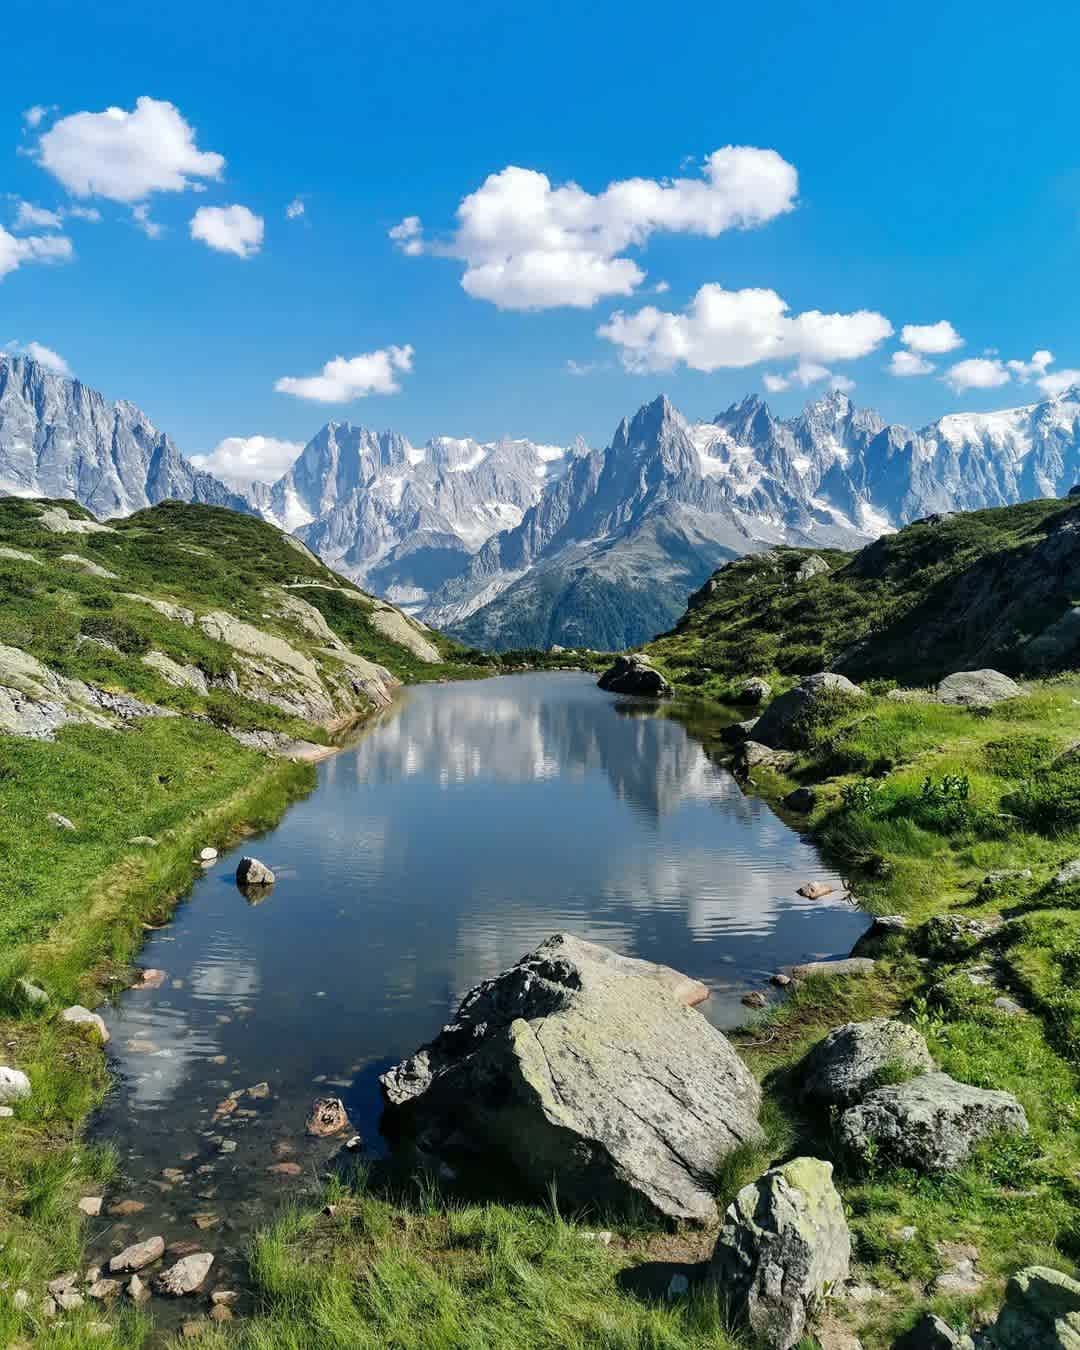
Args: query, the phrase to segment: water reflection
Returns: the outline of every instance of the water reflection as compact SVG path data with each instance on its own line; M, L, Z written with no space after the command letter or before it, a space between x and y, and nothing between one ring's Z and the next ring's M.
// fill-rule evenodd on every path
M161 989L128 993L111 1018L119 1083L100 1118L98 1132L118 1143L131 1188L146 1202L145 1225L184 1226L212 1193L215 1205L228 1202L230 1241L236 1247L283 1183L266 1175L284 1135L303 1150L303 1120L313 1095L335 1084L366 1140L378 1148L378 1069L433 1035L467 989L559 929L679 967L711 985L705 1014L723 1027L742 1018L741 995L783 964L849 949L865 920L837 897L808 903L794 892L810 876L834 881L807 843L738 786L676 719L602 695L587 676L546 674L417 689L373 723L354 747L320 766L318 789L258 843L245 845L275 870L278 883L254 906L231 883L232 858L202 877L168 929L152 935L140 959L169 975ZM226 1093L266 1080L272 1093L221 1123L212 1118ZM159 1172L187 1154L208 1171L162 1196ZM230 1130L238 1148L223 1158L217 1151Z

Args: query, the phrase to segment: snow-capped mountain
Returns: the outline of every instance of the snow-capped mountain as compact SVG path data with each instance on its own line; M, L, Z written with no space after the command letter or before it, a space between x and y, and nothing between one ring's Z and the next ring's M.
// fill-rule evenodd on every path
M169 437L158 430L140 410L128 401L111 402L80 382L58 374L30 358L0 353L0 495L76 499L100 517L125 515L171 497L244 511L250 510L244 498L207 473L197 470L184 458Z
M515 527L580 450L516 439L486 443L440 436L417 448L393 431L378 433L351 424L330 422L309 443L288 473L275 484L260 504L263 514L284 528L295 531L327 561L385 595L414 608L424 603L431 591L466 567L472 553L494 534Z
M100 516L124 514L171 496L252 511L295 533L332 565L426 620L485 647L577 645L612 648L639 643L675 622L687 598L725 558L779 544L853 547L930 512L993 506L1066 493L1080 478L1080 388L1038 404L991 413L949 414L917 432L889 423L835 391L788 419L776 418L761 399L749 396L707 422L689 422L662 396L621 422L607 448L435 437L419 448L397 433L332 422L321 429L282 479L238 493L191 465L137 407L104 397L26 357L0 356L0 493L76 498Z

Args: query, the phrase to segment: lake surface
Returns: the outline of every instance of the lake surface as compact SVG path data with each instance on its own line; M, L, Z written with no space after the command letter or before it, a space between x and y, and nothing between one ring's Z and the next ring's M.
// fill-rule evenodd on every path
M99 1255L156 1232L175 1242L196 1239L220 1259L209 1283L228 1283L254 1227L269 1218L279 1197L315 1186L319 1170L342 1142L306 1140L304 1121L314 1096L341 1095L369 1153L380 1153L378 1073L435 1034L468 988L512 963L555 931L566 930L623 952L670 964L709 984L713 994L701 1011L721 1028L747 1017L740 998L786 964L848 952L868 920L843 899L840 879L821 865L814 849L759 800L748 796L678 720L652 707L599 692L590 675L544 674L416 688L369 725L356 745L320 765L318 787L272 831L209 868L166 928L150 934L139 963L167 973L161 988L127 992L107 1015L116 1082L93 1133L118 1145L124 1178L107 1200L136 1199L147 1207L131 1219L94 1221ZM253 852L276 871L278 882L261 903L250 904L232 880L240 854ZM835 896L808 903L794 893L809 878L833 883ZM213 1115L230 1092L265 1082L270 1095L243 1096L229 1115ZM300 1165L296 1177L266 1170L284 1160ZM194 1226L196 1213L217 1219L202 1233Z

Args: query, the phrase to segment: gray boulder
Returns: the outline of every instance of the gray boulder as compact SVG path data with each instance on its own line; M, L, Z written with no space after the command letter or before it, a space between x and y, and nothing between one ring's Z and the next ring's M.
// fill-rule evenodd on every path
M841 1140L850 1152L863 1158L872 1152L896 1164L929 1173L948 1172L962 1166L978 1142L1000 1131L1027 1134L1028 1124L1024 1110L1015 1097L1008 1092L978 1088L958 1082L943 1072L931 1072L894 1086L881 1087L870 1092L860 1104L845 1111L838 1126Z
M424 1151L449 1162L478 1149L515 1170L524 1181L539 1191L554 1181L566 1202L622 1209L644 1206L655 1215L706 1223L717 1216L711 1183L717 1161L741 1144L759 1138L760 1087L723 1035L687 1004L701 1000L704 987L673 970L626 957L562 933L465 996L456 1017L435 1040L381 1076L389 1129L421 1139Z
M182 1258L158 1276L155 1282L155 1286L159 1293L174 1297L181 1297L195 1293L204 1282L214 1262L214 1256L207 1252L196 1252Z
M766 702L772 696L772 687L769 682L760 677L752 677L744 682L738 691L737 698L738 702L746 704L759 705Z
M839 697L859 698L865 696L862 689L843 676L832 672L823 672L807 677L791 690L775 699L764 711L755 728L754 739L763 745L776 749L799 749L798 724L813 715L814 709L830 698Z
M110 1040L110 1034L102 1016L80 1005L72 1005L61 1012L61 1021L80 1026L87 1026L93 1029L103 1044Z
M858 938L851 951L853 957L865 956L880 949L887 940L904 935L909 927L906 917L902 915L876 916L869 928Z
M800 1095L821 1105L851 1106L876 1086L883 1071L897 1069L917 1075L933 1070L934 1063L922 1035L911 1026L891 1018L876 1018L863 1022L846 1024L833 1030L809 1052L799 1068Z
M956 1332L940 1317L931 1313L925 1313L912 1328L895 1342L894 1350L973 1350L973 1342L969 1336Z
M1024 692L1017 683L1007 676L992 669L957 672L945 678L937 686L937 699L943 703L956 706L986 708L1006 700L1020 696Z
M0 1066L0 1104L7 1104L31 1096L31 1086L30 1079L23 1071L7 1066Z
M1080 1350L1080 1283L1059 1271L1046 1267L1033 1266L1020 1270L1011 1277L1007 1285L1005 1301L997 1320L989 1330L990 1343L994 1350Z
M758 719L749 719L730 724L722 728L720 732L720 740L728 745L737 746L751 738Z
M654 668L648 658L640 654L618 656L611 667L601 675L597 683L601 689L618 694L651 697L669 697L673 693L671 686L661 673Z
M255 857L242 857L236 869L236 882L240 887L272 886L275 881L275 875L272 870Z
M949 914L933 916L915 932L915 944L921 954L940 961L950 961L963 960L985 945L1001 927L1000 920L982 920L960 915Z
M803 786L795 789L784 797L783 804L787 809L802 814L812 811L817 801L817 793L812 787Z
M726 1212L708 1272L738 1320L746 1323L756 1341L770 1350L787 1350L801 1340L809 1317L828 1285L843 1281L849 1273L851 1243L841 1200L832 1182L832 1165L814 1158L800 1157L769 1171L742 1189Z
M848 957L838 959L813 961L794 966L791 971L793 978L802 979L818 976L832 978L870 975L877 964L874 959L863 957Z
M827 574L830 570L828 563L818 555L811 555L803 560L796 571L794 577L795 583L801 583L809 580L818 575Z
M741 773L752 774L755 770L765 768L781 774L791 767L795 757L792 752L773 749L753 739L747 739L737 746L736 767Z
M1080 858L1067 862L1056 874L1053 879L1053 885L1058 886L1064 886L1072 884L1080 879Z

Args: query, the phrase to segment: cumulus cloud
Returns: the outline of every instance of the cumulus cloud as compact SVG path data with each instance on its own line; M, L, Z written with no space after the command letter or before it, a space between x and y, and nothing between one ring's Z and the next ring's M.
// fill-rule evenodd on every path
M901 330L900 341L912 351L925 355L940 355L954 350L963 345L964 341L949 321L943 320L927 325L904 325Z
M457 206L457 229L447 242L427 243L420 218L411 215L392 228L389 236L408 255L430 252L465 262L462 284L467 293L503 309L530 310L565 306L588 308L605 296L630 296L646 275L625 250L642 246L657 232L686 233L715 237L729 229L757 227L795 208L798 185L797 171L774 150L729 145L707 156L700 177L663 180L636 178L614 182L596 195L571 182L555 187L544 173L512 165L490 176Z
M1045 376L1048 368L1054 361L1054 355L1047 349L1038 349L1032 356L1029 361L1015 360L1010 360L1006 363L1008 368L1022 383Z
M23 121L29 129L33 130L40 126L41 122L52 112L56 110L54 105L47 106L43 105L33 105L22 112Z
M274 390L307 400L325 403L343 403L373 394L394 394L401 391L396 375L412 371L414 349L410 344L385 348L351 358L337 357L326 363L318 375L306 377L282 377L276 381Z
M710 283L701 287L685 311L679 313L667 312L650 305L632 314L617 312L596 331L620 349L620 358L627 369L636 372L668 371L681 364L707 373L722 368L744 368L766 360L796 359L800 367L827 366L832 362L864 357L894 332L884 315L868 310L829 314L814 310L791 315L787 304L774 290L762 289L725 290L720 284Z
M197 467L213 474L234 486L245 488L256 482L273 482L289 469L303 449L303 443L259 435L245 437L237 436L224 438L210 453L191 456L191 460Z
M0 279L22 265L30 263L57 263L70 261L75 254L70 239L63 235L17 236L13 235L0 226Z
M1080 385L1080 370L1069 368L1064 368L1058 371L1042 375L1036 382L1041 392L1048 398L1057 398L1074 386Z
M931 373L936 368L934 364L916 352L905 350L899 350L892 353L889 365L887 369L891 375L899 377L912 377L925 375Z
M13 228L17 230L40 229L59 229L62 222L62 213L37 206L25 200L19 200L17 206L16 213L13 223Z
M210 248L246 259L258 253L262 245L264 234L264 220L244 206L235 204L223 207L200 207L190 221L190 233L192 238L206 243Z
M764 386L767 391L771 393L778 393L787 390L790 386L790 379L786 376L782 374L774 372L768 372L763 375L762 380Z
M199 180L219 180L226 164L222 155L197 148L195 131L173 104L145 96L138 98L132 112L114 106L97 113L83 111L59 119L38 139L35 155L39 164L62 184L74 197L98 196L125 204L138 203L154 192L176 192L202 185Z
M989 389L999 387L1010 382L1011 374L1002 361L997 358L978 357L965 360L950 366L944 377L946 381L956 393L961 393L974 389Z
M148 238L159 239L164 233L164 226L152 220L149 213L149 206L143 202L132 207L132 217L136 225Z
M287 205L285 213L288 220L296 219L304 215L306 209L305 204L301 198L296 197Z

